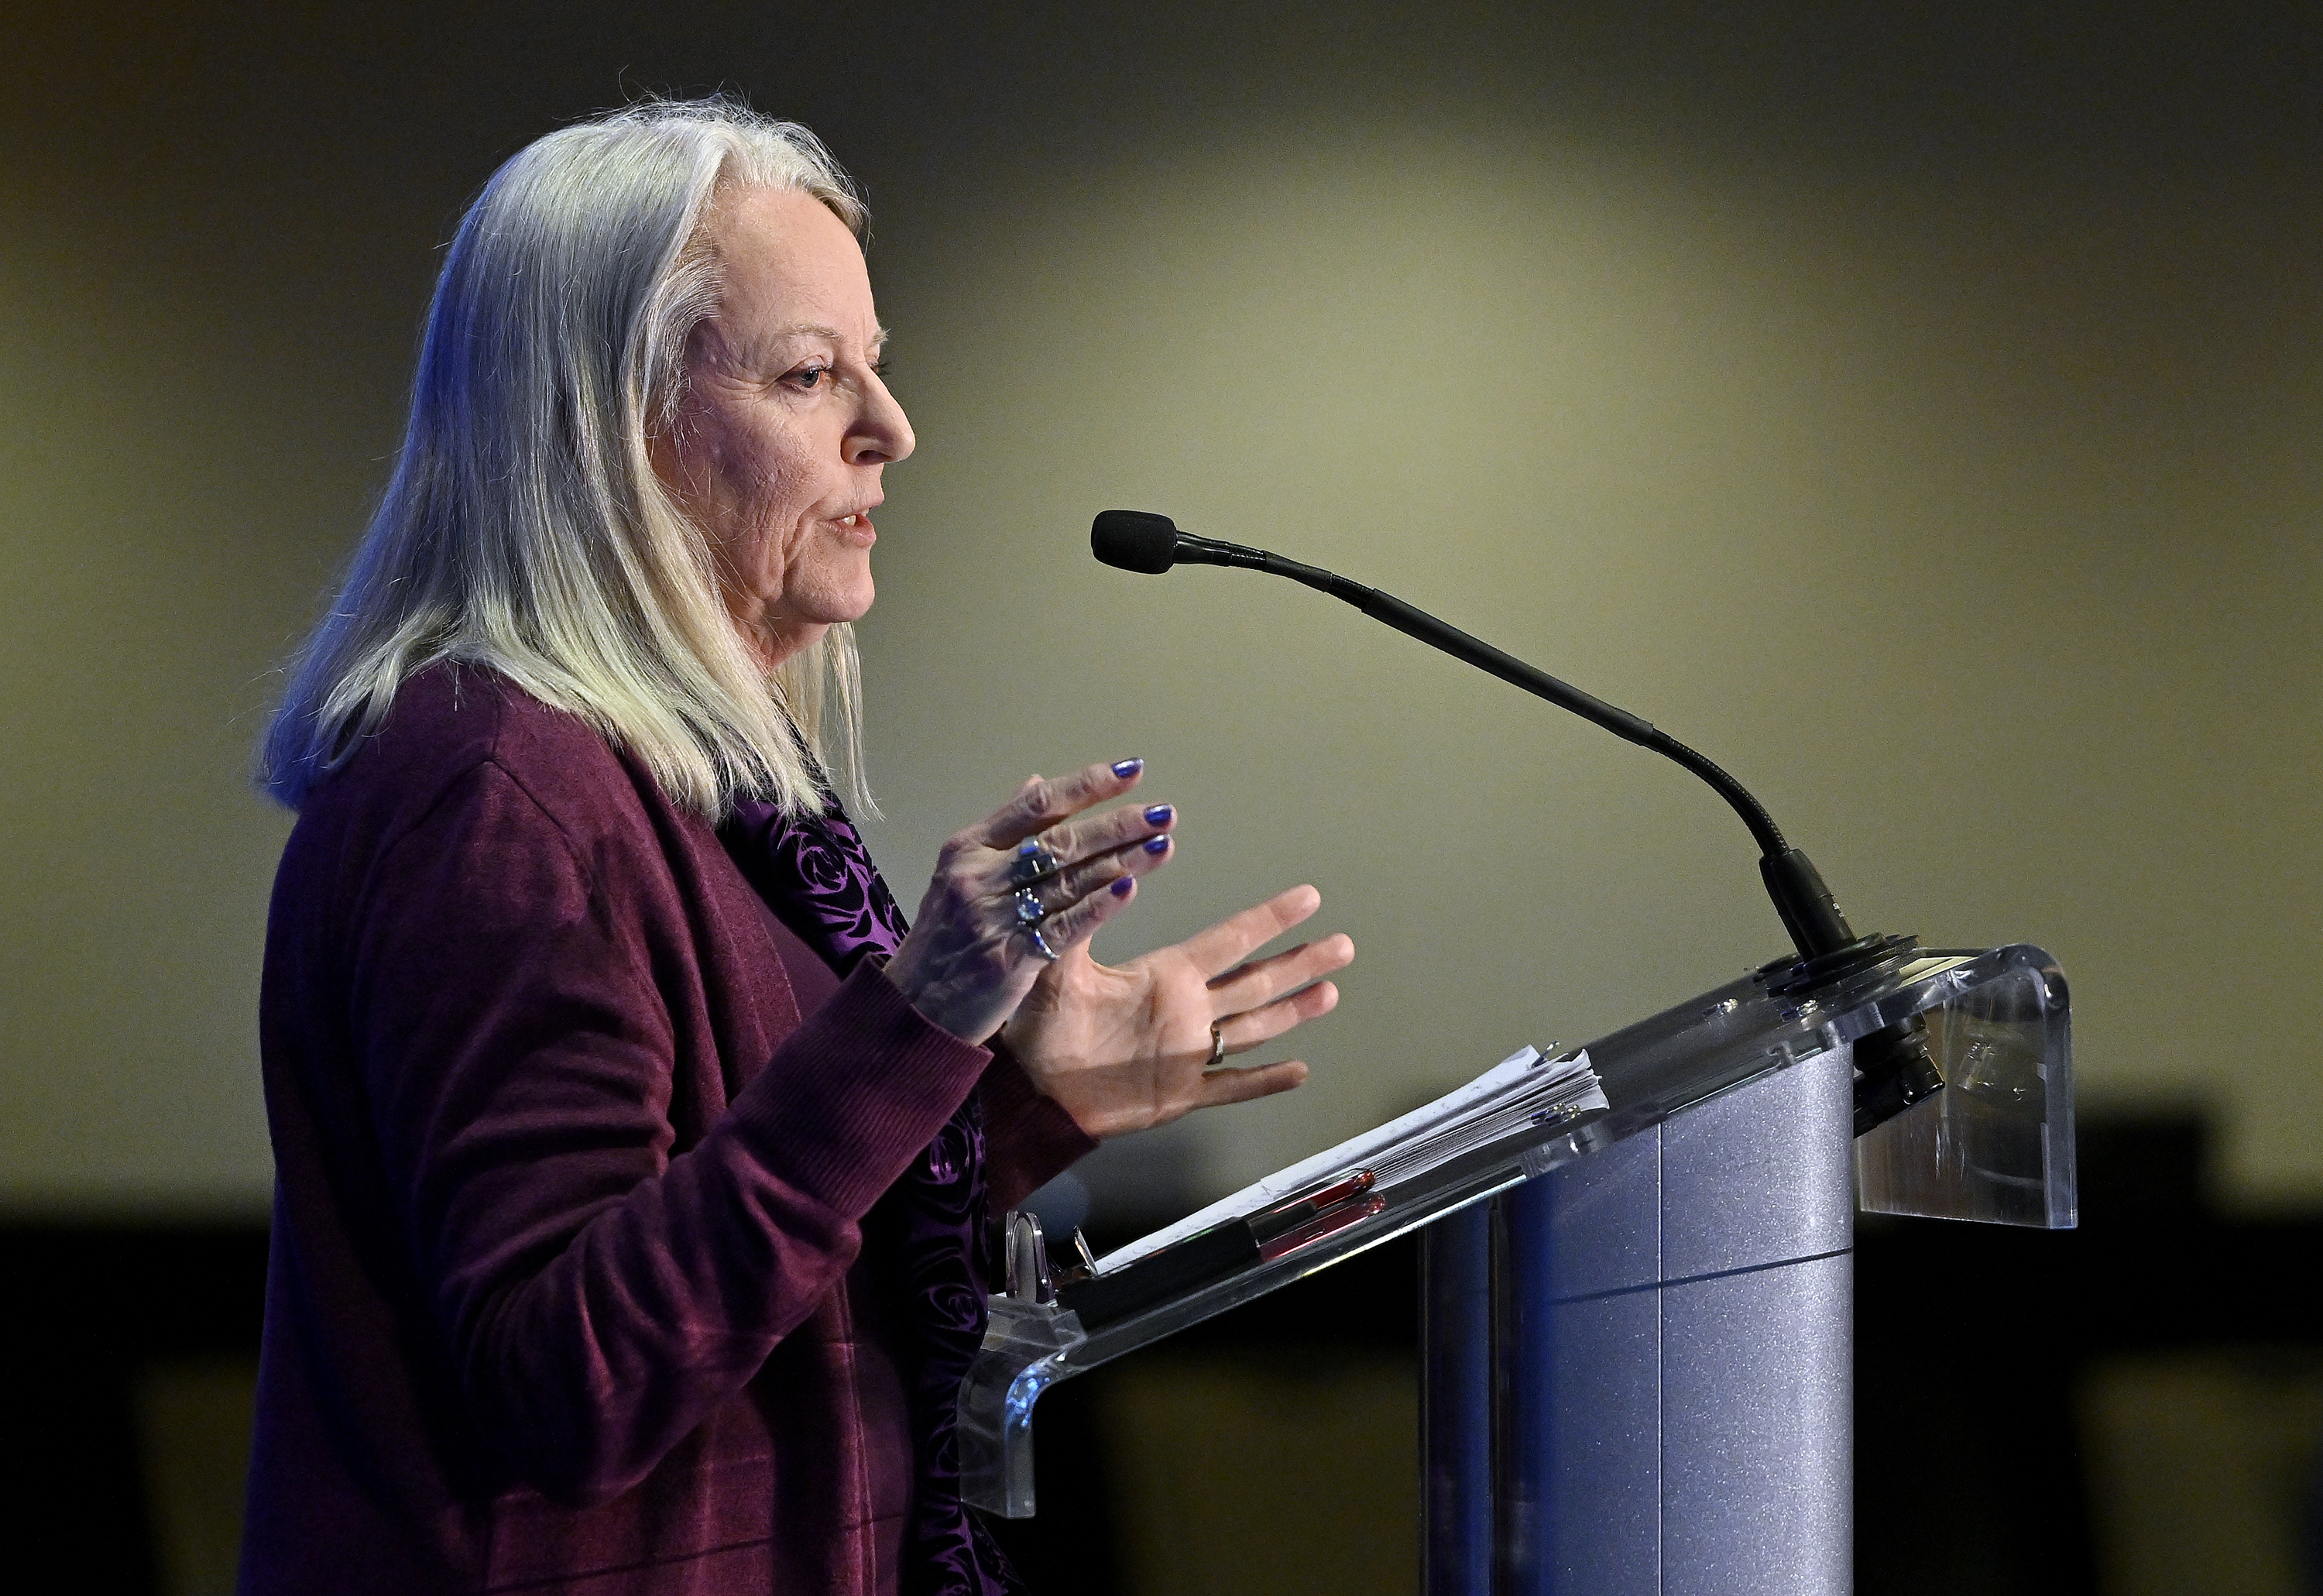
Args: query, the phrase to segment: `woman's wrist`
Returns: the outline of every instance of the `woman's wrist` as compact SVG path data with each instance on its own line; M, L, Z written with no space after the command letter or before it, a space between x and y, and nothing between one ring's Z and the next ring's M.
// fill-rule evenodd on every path
M989 1018L989 995L975 991L960 992L960 983L925 978L907 943L895 956L883 956L877 968L926 1022L972 1045L988 1045L989 1036L996 1028Z

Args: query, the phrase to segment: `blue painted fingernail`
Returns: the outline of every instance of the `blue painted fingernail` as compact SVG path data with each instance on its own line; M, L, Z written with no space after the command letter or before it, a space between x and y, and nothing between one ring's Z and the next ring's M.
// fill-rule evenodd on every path
M1132 877L1123 876L1116 880L1109 889L1112 894L1117 898L1126 898L1134 889L1134 882Z
M1141 757L1126 759L1115 763L1110 767L1114 775L1118 778L1126 779L1139 774L1143 767L1143 761Z
M1159 827L1168 824L1173 817L1174 812L1172 805L1164 803L1149 806L1143 812L1143 818L1149 825Z
M1171 839L1166 836L1158 836L1150 839L1143 844L1143 850L1149 854L1157 857L1168 851L1171 845Z

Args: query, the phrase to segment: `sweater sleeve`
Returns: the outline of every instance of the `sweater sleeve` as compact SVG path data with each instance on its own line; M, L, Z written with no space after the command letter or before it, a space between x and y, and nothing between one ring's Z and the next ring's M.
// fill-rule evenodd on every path
M487 762L465 775L381 859L354 915L351 1019L390 1191L475 1415L522 1477L554 1498L584 1506L625 1491L744 1383L838 1282L859 1249L858 1221L975 1087L990 1056L925 1021L879 971L862 968L794 1032L694 1145L678 1153L669 1111L676 1042L658 981L686 977L654 942L611 868L592 872L570 839L508 773Z
M1058 1103L1039 1092L1008 1049L996 1038L991 1063L979 1086L987 1143L987 1191L991 1212L1000 1215L1099 1145Z

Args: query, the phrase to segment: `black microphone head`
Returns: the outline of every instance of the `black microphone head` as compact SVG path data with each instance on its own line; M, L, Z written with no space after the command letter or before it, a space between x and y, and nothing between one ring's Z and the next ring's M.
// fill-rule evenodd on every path
M1175 561L1179 532L1169 517L1149 512L1115 509L1101 512L1095 518L1091 533L1091 550L1098 560L1111 566L1142 573L1163 573L1171 569Z

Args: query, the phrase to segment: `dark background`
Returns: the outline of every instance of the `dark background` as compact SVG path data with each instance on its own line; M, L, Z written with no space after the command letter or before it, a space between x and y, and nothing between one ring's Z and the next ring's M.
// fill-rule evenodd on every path
M2057 1234L1896 1219L1865 1221L1857 1255L1857 1590L1867 1596L2089 1596L2124 1585L2105 1580L2077 1400L2104 1360L2245 1350L2308 1378L2323 1363L2323 1311L2303 1281L2323 1260L2323 1224L2223 1220L2205 1207L2198 1121L2106 1120L2084 1129L2084 1227ZM140 1371L178 1360L255 1353L266 1238L259 1230L54 1226L0 1231L0 1264L20 1305L0 1344L18 1379L7 1425L12 1575L23 1590L156 1592L162 1555L146 1500L133 1385ZM1406 1239L1185 1333L1171 1355L1242 1368L1399 1358L1417 1362L1417 1246ZM1039 1515L1002 1527L1005 1543L1039 1591L1101 1596L1143 1587L1124 1581L1106 1390L1119 1365L1053 1388L1038 1409ZM1411 1438L1388 1435L1358 1465L1393 1464ZM1382 1569L1368 1591L1412 1589L1412 1570ZM1328 1508L1316 1507L1299 1527L1328 1535ZM2312 1536L2314 1501L2285 1502Z

